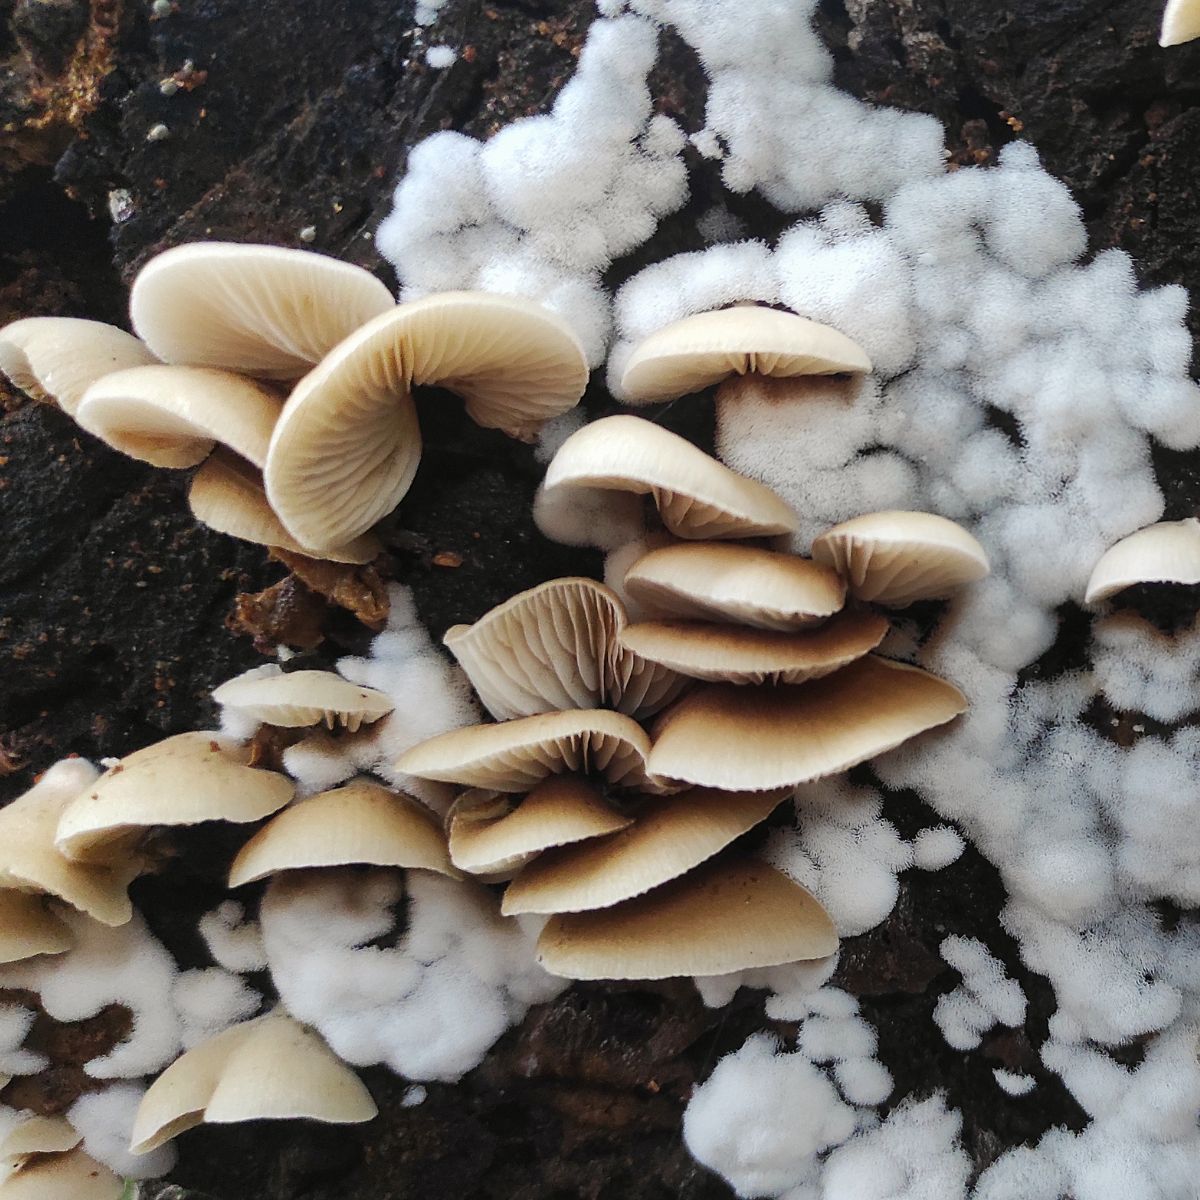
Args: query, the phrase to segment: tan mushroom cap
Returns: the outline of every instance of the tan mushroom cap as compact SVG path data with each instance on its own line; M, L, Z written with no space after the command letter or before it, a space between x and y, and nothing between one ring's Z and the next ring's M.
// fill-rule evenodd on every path
M61 814L96 781L96 770L81 760L66 760L47 770L33 788L0 810L0 887L55 896L106 925L119 926L131 920L132 908L126 889L139 872L141 863L128 857L108 863L84 864L67 859L56 849L55 840Z
M655 712L678 694L684 683L669 669L644 660L621 645L620 634L628 622L623 603L608 587L588 578L570 577L552 580L521 593L489 611L472 625L456 625L447 631L443 642L456 657L488 711L500 721L554 710L608 706L634 716Z
M460 797L450 817L450 854L455 866L471 874L491 876L546 850L616 833L630 825L633 819L620 813L607 804L600 790L587 780L571 775L556 775L545 779L517 804L491 801L474 793L465 805Z
M679 537L690 539L741 538L789 533L797 527L797 517L782 499L762 484L737 474L681 437L649 421L629 415L615 415L592 422L568 437L548 466L543 487L548 494L560 488L583 487L652 496L667 529Z
M142 1098L133 1126L130 1151L143 1154L201 1123L232 1123L261 1119L309 1119L335 1124L358 1123L370 1120L378 1113L375 1103L357 1075L338 1059L315 1033L290 1017L278 1012L230 1028L186 1052L161 1074Z
M570 710L542 714L495 724L485 724L456 729L423 741L402 754L394 765L398 771L424 778L502 792L529 792L547 775L599 772L615 787L644 788L656 786L647 776L646 759L651 745L645 731L627 715L605 710Z
M18 1171L31 1156L43 1154L60 1154L74 1149L82 1141L82 1137L64 1117L32 1115L15 1126L0 1143L0 1159L8 1171Z
M661 663L684 676L708 681L750 685L769 683L796 684L826 676L874 650L887 634L889 623L881 614L844 610L818 629L787 633L698 622L644 622L629 626L622 635L623 644L648 660Z
M795 314L757 305L737 305L729 308L695 314L662 328L639 343L626 365L620 386L629 403L642 404L666 400L704 389L730 376L753 374L779 378L844 373L863 373L871 370L870 358L858 344L839 331Z
M394 709L394 701L383 692L355 684L334 672L315 670L303 670L286 673L276 666L269 669L254 668L217 687L211 695L217 703L264 723L285 728L307 727L322 723L328 728L343 727L352 732L383 717Z
M358 864L425 869L452 876L458 876L450 862L445 835L434 816L416 800L373 783L360 780L301 800L280 812L246 843L234 860L230 870L229 887L237 887L285 870L331 867Z
M86 389L109 373L156 363L154 355L139 339L114 326L91 320L57 317L33 317L12 322L0 329L0 369L16 387L37 399L54 401L69 415L74 416Z
M575 912L609 907L660 886L698 866L765 819L783 798L785 792L730 792L711 789L693 789L650 803L627 828L608 837L547 852L520 871L503 896L503 914Z
M1084 603L1093 604L1105 600L1128 587L1144 583L1182 584L1187 585L1200 583L1200 520L1188 518L1180 521L1157 523L1136 531L1115 543L1099 559L1088 581Z
M649 769L657 776L703 786L737 790L759 790L793 786L839 772L896 747L921 732L946 723L967 709L966 699L954 685L917 668L868 655L833 674L806 684L755 688L713 683L688 694L661 718L649 759Z
M118 1200L125 1195L125 1182L106 1167L78 1148L65 1153L52 1154L32 1160L0 1184L0 1200Z
M59 954L71 949L74 939L68 926L49 909L41 896L15 890L1 890L0 895L0 963L14 962L42 954Z
M111 852L113 845L125 843L145 828L158 825L184 826L212 820L246 823L259 820L283 807L292 797L295 785L283 774L249 766L250 749L221 734L203 731L176 735L126 756L66 805L59 820L55 842L60 852L70 858L87 861Z
M301 555L316 555L334 562L362 564L372 561L381 552L381 545L374 535L367 533L343 545L331 547L318 552L301 545L287 530L271 508L262 485L260 473L247 462L224 450L218 448L199 468L190 487L188 501L194 517L208 527L239 539L270 547L278 547Z
M1159 38L1160 47L1168 47L1185 43L1200 37L1200 0L1168 0L1163 14Z
M753 860L718 861L635 898L609 908L552 916L538 941L538 962L550 973L572 979L652 979L696 975L719 975L745 969L826 957L838 949L835 928L827 913L808 891L774 868Z
M984 549L972 535L952 521L929 512L885 511L863 515L835 526L813 541L813 559L836 569L847 581L851 593L861 600L872 601L890 607L903 607L918 600L944 598L960 587L985 577L990 569Z
M589 378L584 352L567 324L543 306L523 299L472 292L448 292L396 307L352 333L294 388L274 433L266 471L267 494L286 527L304 544L321 547L354 538L392 510L408 490L420 460L421 442L411 388L435 384L463 396L468 415L480 425L530 439L543 422L576 405Z
M74 416L82 427L118 451L155 466L173 468L191 467L205 459L219 441L261 469L265 461L271 434L282 407L279 396L252 380L215 369L160 365L137 367L107 375L87 388Z
M663 616L712 621L727 621L760 629L786 631L818 624L843 608L847 585L832 568L792 555L746 546L713 542L679 543L654 549L636 561L625 574L625 586L631 596L647 608Z
M388 288L363 269L312 251L273 246L202 241L174 248L152 258L135 278L130 295L131 319L138 333L164 362L218 368L275 380L297 379L356 328L396 306Z

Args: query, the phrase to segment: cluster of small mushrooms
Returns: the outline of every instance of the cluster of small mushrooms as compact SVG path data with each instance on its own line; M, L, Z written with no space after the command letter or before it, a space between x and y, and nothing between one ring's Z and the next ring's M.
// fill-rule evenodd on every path
M545 915L537 956L547 971L575 980L711 975L829 956L838 946L833 922L807 890L739 847L798 785L849 769L961 714L966 701L950 682L874 654L890 627L883 611L946 595L988 573L983 548L953 522L925 513L868 513L827 530L806 559L779 548L798 523L783 499L651 421L625 414L588 423L565 441L549 465L538 503L604 502L662 525L655 546L629 567L617 592L589 578L557 578L518 595L444 638L494 720L417 744L394 764L398 771L460 789L443 821L417 800L365 778L298 800L289 777L253 764L249 745L220 732L183 733L123 758L98 777L81 759L60 764L0 814L0 950L6 961L69 950L73 938L58 903L112 926L132 919L128 884L156 863L155 829L214 821L262 823L232 862L229 885L365 864L505 883L502 913ZM238 537L316 557L366 563L380 550L372 526L394 508L411 484L421 452L412 388L431 383L461 395L473 420L525 439L580 400L589 375L582 351L565 323L535 302L458 292L399 305L369 273L314 253L270 247L199 243L160 254L136 278L130 299L134 335L91 321L32 317L0 329L0 368L22 389L55 403L110 446L160 467L196 467L189 502L200 521ZM295 1116L338 1122L369 1120L376 1110L365 1088L313 1033L278 1008L189 1049L150 1086L137 1116L132 1149L142 1153L200 1122ZM641 404L720 384L722 403L753 386L801 404L814 376L868 372L868 357L843 334L790 313L751 305L688 318L647 339L629 359L622 389ZM393 707L389 697L329 673L270 666L249 671L213 693L221 706L270 725L361 736ZM39 1176L94 1168L96 1200L116 1194L65 1123L26 1122L0 1150L20 1167L0 1187L4 1199Z

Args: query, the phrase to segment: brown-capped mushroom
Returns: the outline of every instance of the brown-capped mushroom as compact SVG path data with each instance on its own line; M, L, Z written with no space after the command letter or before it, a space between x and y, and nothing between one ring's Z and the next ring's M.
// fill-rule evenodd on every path
M1093 570L1086 587L1085 602L1090 605L1107 599L1128 587L1143 583L1163 583L1193 585L1200 582L1200 520L1188 518L1180 521L1157 523L1136 531L1115 543L1100 558Z
M285 671L273 665L265 668L254 668L217 687L211 695L217 703L263 723L286 728L301 728L323 723L329 730L339 726L353 732L365 724L372 724L393 710L394 702L385 693L355 684L334 672L314 670Z

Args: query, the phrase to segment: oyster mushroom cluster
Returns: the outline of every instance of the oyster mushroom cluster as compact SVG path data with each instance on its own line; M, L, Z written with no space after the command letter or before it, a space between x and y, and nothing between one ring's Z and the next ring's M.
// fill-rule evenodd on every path
M69 318L26 317L0 329L0 368L14 384L37 398L54 401L85 429L116 449L158 467L197 468L188 498L197 519L232 536L305 555L350 563L368 563L381 549L369 527L393 509L411 485L422 451L413 387L433 384L459 394L474 421L524 439L533 437L541 423L578 403L589 375L583 351L564 321L534 302L483 293L452 292L401 304L366 270L313 252L269 246L200 242L165 251L142 268L131 289L130 314L135 336L103 323Z

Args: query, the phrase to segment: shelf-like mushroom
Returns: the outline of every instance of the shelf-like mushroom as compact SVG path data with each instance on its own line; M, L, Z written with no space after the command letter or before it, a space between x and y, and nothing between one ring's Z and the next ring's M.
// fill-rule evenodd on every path
M323 723L329 730L339 726L353 732L380 719L394 708L394 701L383 692L355 684L334 672L314 670L286 672L271 664L265 668L254 668L215 688L211 696L219 704L260 722L286 728L301 728Z
M133 327L162 360L175 364L219 368L268 379L293 380L306 372L346 336L371 319L396 307L388 288L364 269L315 252L274 246L201 241L176 247L154 257L141 269L130 290L130 310Z
M59 954L71 949L74 940L69 928L47 905L42 896L12 889L0 890L0 963L14 962L42 954Z
M1195 585L1200 582L1200 522L1195 517L1173 522L1160 522L1136 531L1117 542L1104 553L1096 564L1087 583L1084 602L1090 605L1108 599L1128 587L1144 583Z
M34 1156L18 1170L0 1183L0 1200L118 1200L125 1195L125 1182L113 1172L80 1149Z
M75 1149L83 1139L66 1119L60 1116L31 1115L12 1128L0 1142L0 1167L9 1173L18 1171L36 1156L48 1154L62 1154Z

